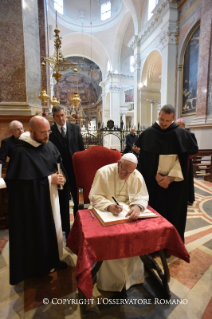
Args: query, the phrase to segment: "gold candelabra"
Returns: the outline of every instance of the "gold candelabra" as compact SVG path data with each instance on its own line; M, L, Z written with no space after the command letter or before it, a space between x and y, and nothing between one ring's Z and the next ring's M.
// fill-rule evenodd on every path
M53 76L57 82L58 83L63 75L59 72L62 71L64 71L75 65L74 63L67 62L67 61L63 56L61 50L62 40L61 42L61 37L59 36L60 30L56 28L54 31L55 32L54 39L54 51L52 57L43 57L43 59L49 63L51 68L53 69Z

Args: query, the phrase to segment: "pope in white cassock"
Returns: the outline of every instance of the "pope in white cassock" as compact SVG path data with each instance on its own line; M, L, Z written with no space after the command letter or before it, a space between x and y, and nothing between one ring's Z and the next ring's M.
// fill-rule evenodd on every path
M117 216L122 210L122 206L113 203L112 195L116 198L118 202L122 202L129 205L130 209L126 216L128 216L131 221L137 220L141 211L145 210L148 204L149 197L145 182L140 172L136 170L137 164L137 157L131 153L127 153L117 163L104 166L97 171L89 195L90 202L93 207L103 211L110 211L112 214ZM139 257L130 257L132 258L127 258L104 261L100 269L97 274L97 287L102 290L109 291L122 291L123 288L129 289L133 285L143 283L144 279L144 269L143 264Z

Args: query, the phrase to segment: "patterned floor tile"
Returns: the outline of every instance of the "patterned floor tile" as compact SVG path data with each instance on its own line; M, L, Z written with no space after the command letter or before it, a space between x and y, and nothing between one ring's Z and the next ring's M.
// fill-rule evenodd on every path
M179 281L189 288L192 289L192 288L202 276L207 269L211 266L212 262L212 256L209 255L198 249L194 249L190 254L190 263L188 264L182 260L179 259L175 261L169 265L170 274L171 276Z

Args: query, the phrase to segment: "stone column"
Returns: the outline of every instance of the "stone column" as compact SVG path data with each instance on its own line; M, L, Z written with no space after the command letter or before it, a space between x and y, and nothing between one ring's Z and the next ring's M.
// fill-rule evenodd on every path
M115 83L111 83L109 87L110 95L110 116L113 121L114 121L114 125L120 125L120 116L119 112L120 98L120 94L121 86L118 85L120 84L113 82Z
M122 115L122 119L124 126L125 131L126 129L126 113L123 113Z
M161 105L167 104L171 104L175 107L175 86L176 76L175 78L176 72L176 57L177 49L176 42L178 33L177 24L178 15L177 4L169 2L166 14L168 19L168 21L161 31L160 42L159 46L161 51L162 59L162 63L161 86Z
M141 69L140 50L140 39L139 41L137 34L133 39L129 46L134 50L134 65L133 63L134 71L134 123L136 126L139 121L141 122L141 108L140 91L138 86L138 82L139 84L141 80Z
M1 35L0 41L1 47L1 52L0 67L1 71L0 78L0 114L11 114L30 115L34 106L36 107L41 104L38 98L40 91L40 44L39 29L38 6L38 1L6 0L0 0L0 7Z
M182 77L183 65L178 65L177 68L177 91L178 93L176 97L177 98L176 103L176 109L177 113L176 114L176 118L179 118L181 115L182 99Z
M162 60L162 66L161 87L161 102L162 106L166 104L170 104L174 106L175 104L175 83L176 61L176 45L175 32L169 30L169 27L162 35L160 40L161 44Z

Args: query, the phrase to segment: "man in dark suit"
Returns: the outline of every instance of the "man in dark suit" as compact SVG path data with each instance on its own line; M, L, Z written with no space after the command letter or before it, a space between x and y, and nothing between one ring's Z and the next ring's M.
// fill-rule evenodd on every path
M136 142L138 138L137 134L136 136L135 133L135 128L131 128L130 135L129 133L126 137L126 146L124 152L125 153L133 152L134 151L133 147Z
M73 198L74 206L74 217L78 209L77 194L77 190L75 176L72 163L72 157L74 153L80 151L84 150L84 146L82 137L79 126L75 124L72 124L66 121L66 115L63 106L57 105L59 106L54 106L52 110L53 114L53 118L55 123L50 127L52 132L50 136L50 140L58 149L62 157L62 161L68 176L70 189Z
M19 138L22 133L24 132L23 125L22 123L16 120L14 120L9 124L9 128L12 134L13 135L8 138L6 138L2 140L0 151L0 164L4 165L6 161L7 157L11 157L13 151L15 146L15 142L17 138Z

